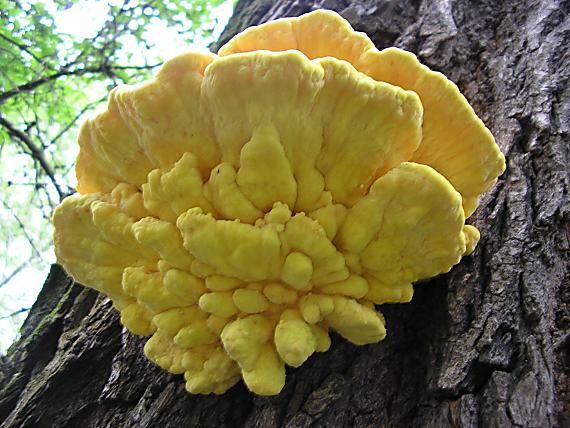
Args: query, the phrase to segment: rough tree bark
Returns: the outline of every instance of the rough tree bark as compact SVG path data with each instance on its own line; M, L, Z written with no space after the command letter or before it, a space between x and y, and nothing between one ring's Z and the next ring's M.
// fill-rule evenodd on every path
M217 47L242 28L280 17L298 15L320 7L334 9L347 18L356 29L368 33L379 48L395 45L415 52L423 62L455 81L495 136L509 163L497 186L485 197L471 221L481 230L482 239L476 251L448 274L417 286L413 303L383 307L389 331L386 341L358 348L335 336L330 352L316 355L298 369L288 371L286 386L280 396L265 398L252 396L241 383L222 396L193 396L185 392L182 377L168 375L143 358L143 340L123 331L109 301L74 283L55 265L24 326L21 338L1 361L0 418L3 427L166 427L191 426L304 427L308 426L537 427L570 426L569 341L570 317L569 254L569 218L570 34L569 2L550 0L425 0L295 1L241 0Z

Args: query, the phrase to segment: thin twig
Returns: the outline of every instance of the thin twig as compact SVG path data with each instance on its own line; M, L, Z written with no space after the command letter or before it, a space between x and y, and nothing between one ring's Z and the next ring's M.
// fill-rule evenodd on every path
M40 252L35 245L32 239L28 234L26 230L26 226L24 224L18 216L13 210L5 201L6 200L2 199L2 203L4 206L6 210L8 210L17 222L22 230L23 233L26 238L35 252L37 257L39 257L43 262L43 257L42 257Z
M16 182L9 180L5 183L9 186L32 186L37 188L41 187L45 187L46 185L45 183L25 182Z
M14 277L24 269L29 266L32 262L38 258L38 255L32 255L31 257L22 263L17 267L9 274L0 280L0 288L1 288L11 281ZM51 242L48 244L43 246L41 251L44 252L48 250L52 244ZM45 259L44 262L45 264Z
M0 288L2 287L12 280L13 276L14 277L30 264L31 260L33 260L34 256L20 265L15 269L8 275L0 281Z
M70 128L74 126L77 121L83 116L85 112L91 109L103 101L107 98L107 94L105 96L96 101L95 101L84 106L74 118L58 132L58 133L50 142L47 146L50 146L57 142Z
M27 312L31 309L29 308L22 308L18 310L7 315L3 316L0 317L0 320L11 318L21 313Z

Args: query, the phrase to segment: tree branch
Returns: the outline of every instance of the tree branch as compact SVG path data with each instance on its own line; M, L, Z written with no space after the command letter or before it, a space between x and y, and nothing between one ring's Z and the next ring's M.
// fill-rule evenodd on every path
M8 132L11 136L17 139L27 147L30 152L32 157L37 160L40 165L53 184L60 198L63 198L65 195L58 183L55 177L55 174L51 166L46 160L43 152L29 137L29 136L18 129L10 122L0 115L0 123Z
M20 49L28 54L39 63L43 65L45 65L45 61L41 58L39 57L31 51L30 51L28 47L20 43L1 33L0 34L0 38L1 38L14 45Z
M42 85L65 76L79 76L90 73L106 73L111 72L114 70L148 70L153 69L161 65L161 63L157 64L137 66L113 66L101 65L97 67L90 67L81 69L69 70L65 69L53 74L44 77L18 86L10 90L4 92L0 94L0 103L2 103L9 98L14 96L23 92L28 92Z

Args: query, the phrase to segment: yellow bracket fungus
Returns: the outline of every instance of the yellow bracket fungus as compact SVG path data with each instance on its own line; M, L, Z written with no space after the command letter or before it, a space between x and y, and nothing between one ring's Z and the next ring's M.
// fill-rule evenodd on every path
M282 19L243 31L214 54L187 53L167 61L153 80L134 86L121 86L111 91L107 109L83 125L79 138L80 151L77 161L78 194L65 199L54 214L56 257L74 279L107 295L121 313L121 323L134 334L151 336L144 349L146 356L170 373L184 373L188 392L221 394L241 379L257 395L278 395L285 382L285 365L298 367L314 353L329 350L331 329L356 345L375 343L385 338L385 321L373 305L411 301L414 282L447 272L475 247L480 233L464 221L474 212L481 194L491 188L505 168L504 158L491 135L453 83L418 62L413 54L394 48L378 51L365 34L357 33L336 13L319 10L297 18Z

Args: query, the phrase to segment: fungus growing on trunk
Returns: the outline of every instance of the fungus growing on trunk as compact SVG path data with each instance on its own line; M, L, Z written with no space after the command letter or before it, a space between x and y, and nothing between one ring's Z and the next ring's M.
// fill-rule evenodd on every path
M346 21L333 12L317 11L298 18L282 19L243 31L214 54L187 53L167 61L154 79L136 86L120 86L110 93L107 110L83 124L79 139L80 151L76 167L79 194L66 198L54 214L56 257L74 279L107 295L121 313L121 323L135 334L151 336L144 348L147 357L171 373L184 373L188 392L221 394L242 378L250 390L261 395L279 394L285 382L285 365L298 367L315 352L324 352L330 347L330 328L357 345L378 342L385 337L385 322L373 305L411 301L414 282L447 272L475 247L480 234L464 220L474 212L480 195L491 187L506 166L492 136L453 83L419 63L413 54L394 48L378 51L364 33L355 33Z

